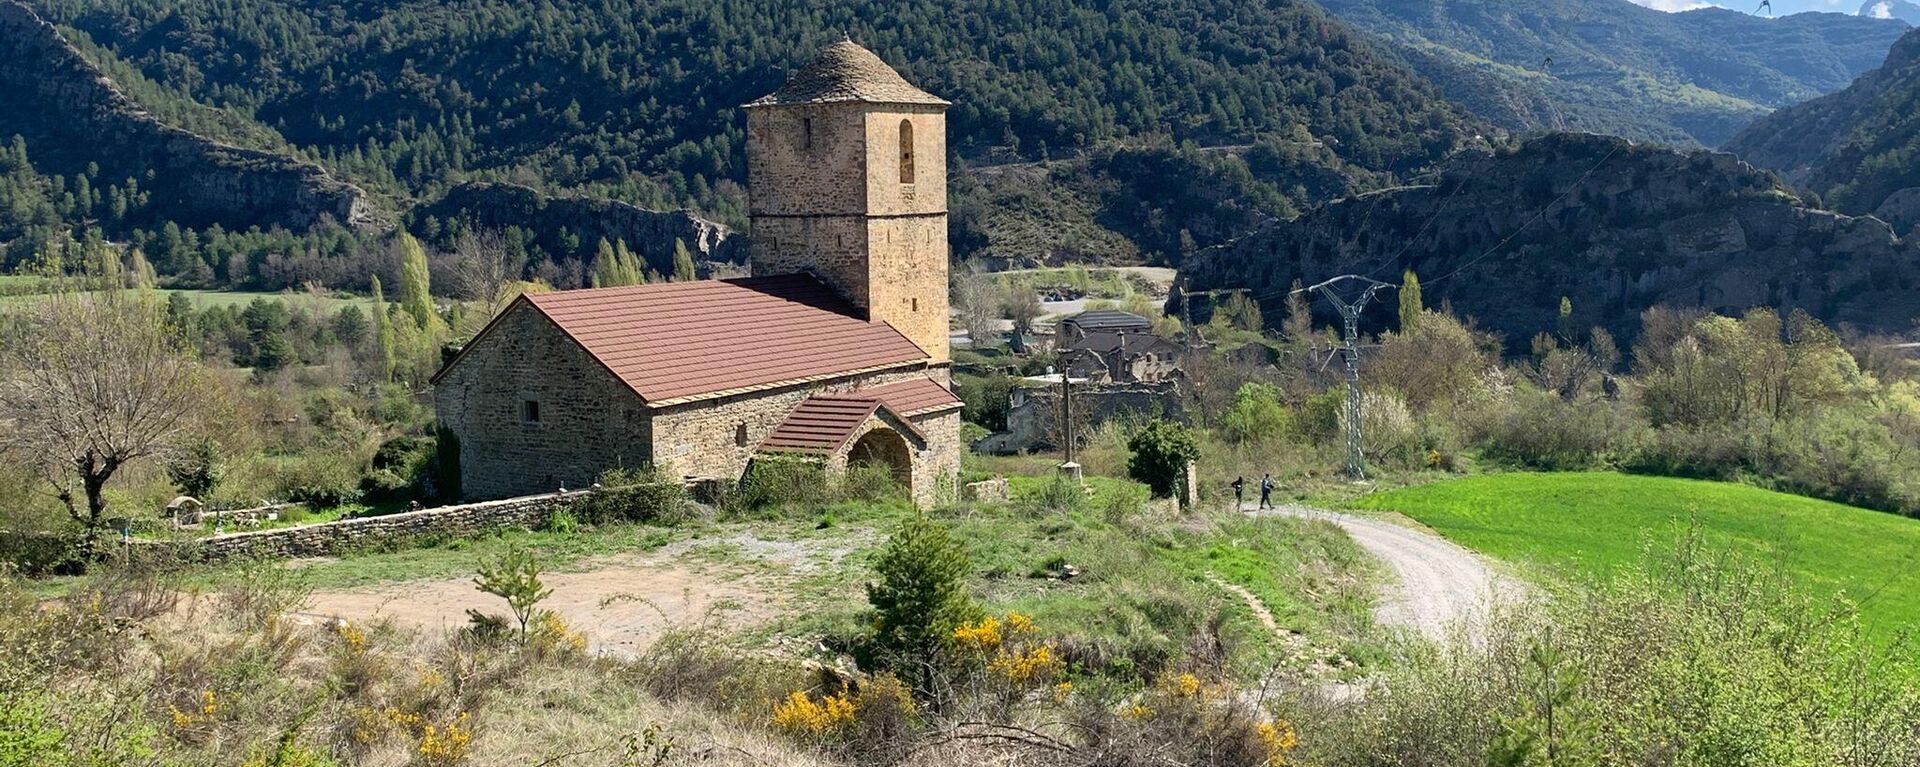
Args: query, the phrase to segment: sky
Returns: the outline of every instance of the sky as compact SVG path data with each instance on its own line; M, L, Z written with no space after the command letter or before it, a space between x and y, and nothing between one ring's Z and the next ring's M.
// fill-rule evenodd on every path
M1863 0L1771 0L1775 16L1810 11L1838 12L1852 14L1859 10ZM1758 9L1760 0L1754 0L1750 3L1740 2L1736 0L1718 0L1710 3L1699 0L1632 0L1641 5L1665 11L1681 11L1715 5L1745 12L1752 13Z

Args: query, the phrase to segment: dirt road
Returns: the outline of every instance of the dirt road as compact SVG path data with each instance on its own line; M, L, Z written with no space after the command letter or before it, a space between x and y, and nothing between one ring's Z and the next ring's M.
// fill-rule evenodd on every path
M1518 595L1523 587L1512 579L1494 572L1479 555L1434 535L1388 521L1298 506L1284 506L1267 511L1247 510L1248 515L1280 515L1328 521L1342 528L1359 546L1388 565L1396 581L1375 608L1375 619L1383 624L1408 628L1436 641L1446 640L1456 625L1464 629L1470 638L1480 635L1490 608L1497 600Z

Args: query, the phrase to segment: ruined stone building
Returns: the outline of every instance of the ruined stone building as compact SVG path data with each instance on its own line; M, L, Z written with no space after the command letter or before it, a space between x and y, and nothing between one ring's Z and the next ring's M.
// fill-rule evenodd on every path
M439 422L458 438L463 496L494 498L589 486L608 468L659 465L692 481L736 482L758 456L781 453L816 457L836 472L855 462L884 465L910 487L917 503L929 504L958 478L960 403L949 388L945 101L914 87L865 48L846 41L828 47L775 92L747 104L751 278L527 294L510 304L432 379Z

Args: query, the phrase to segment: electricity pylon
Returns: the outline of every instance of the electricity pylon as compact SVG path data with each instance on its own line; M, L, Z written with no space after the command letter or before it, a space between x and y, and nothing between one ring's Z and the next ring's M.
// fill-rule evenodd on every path
M1349 274L1336 277L1300 290L1318 292L1338 310L1344 321L1344 341L1340 351L1344 359L1348 388L1346 407L1347 432L1346 437L1348 453L1345 471L1356 481L1365 479L1365 469L1361 425L1362 408L1358 364L1359 318L1365 307L1379 290L1397 286L1359 275ZM1343 299L1335 290L1335 286L1347 282L1359 282L1364 286L1358 297L1350 301Z

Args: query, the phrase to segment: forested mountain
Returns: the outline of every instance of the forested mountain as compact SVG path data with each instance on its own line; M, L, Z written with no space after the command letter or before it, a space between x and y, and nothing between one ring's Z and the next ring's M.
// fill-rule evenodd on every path
M1914 192L1900 193L1920 186L1920 29L1907 34L1894 47L1883 65L1841 92L1783 110L1758 121L1727 144L1727 148L1754 163L1783 172L1793 182L1816 193L1837 210L1858 213L1882 212L1905 227L1920 224L1920 201Z
M1340 19L1392 41L1403 57L1453 99L1499 125L1514 130L1584 130L1684 146L1717 146L1753 119L1769 111L1837 90L1880 62L1890 45L1907 28L1904 22L1831 13L1803 13L1772 19L1716 8L1669 14L1620 0L1322 0Z
M535 4L507 0L303 2L270 0L34 0L41 13L138 75L142 102L186 103L253 120L259 130L229 130L221 138L250 147L285 146L401 207L432 200L462 181L505 181L553 194L600 196L657 209L691 206L730 226L743 224L743 120L735 106L773 89L823 45L847 34L873 49L910 79L953 101L949 136L953 154L976 165L1060 157L1106 143L1240 145L1273 138L1329 147L1324 163L1368 179L1425 167L1460 145L1476 124L1416 77L1306 0L1248 3L1227 0L983 0L958 6L937 2L790 3L779 0L665 0L557 0ZM1265 179L1284 194L1308 187L1294 178Z
M1278 316L1292 281L1354 272L1394 281L1409 268L1420 276L1428 305L1446 304L1517 345L1556 322L1564 297L1570 301L1572 328L1601 326L1624 338L1636 330L1640 312L1654 305L1691 306L1736 313L1761 305L1804 310L1825 321L1884 331L1906 330L1920 310L1920 240L1897 240L1884 222L1821 211L1804 205L1773 176L1722 153L1680 151L1591 135L1557 133L1488 153L1465 152L1448 164L1435 183L1346 199L1193 256L1181 272L1198 288L1251 288L1270 316Z

